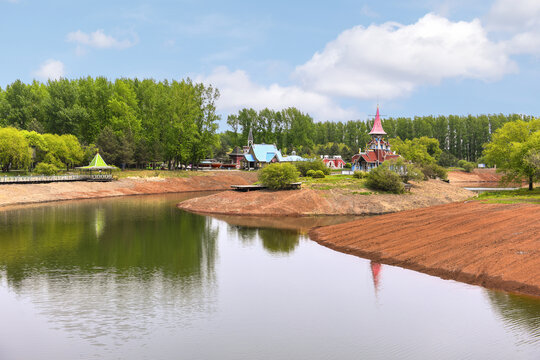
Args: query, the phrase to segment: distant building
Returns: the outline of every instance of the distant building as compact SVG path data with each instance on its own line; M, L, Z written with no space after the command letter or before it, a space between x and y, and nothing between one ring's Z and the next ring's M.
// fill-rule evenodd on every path
M328 155L323 155L325 156L321 156L323 162L328 168L335 169L342 169L344 168L346 164L344 160L342 159L340 155L336 155L331 157Z
M372 169L379 166L382 163L387 160L398 158L401 156L391 151L390 145L384 138L386 134L382 126L380 118L379 108L377 105L377 109L374 124L369 134L371 135L371 139L366 148L366 152L359 151L359 154L354 155L352 158L352 170L370 171Z
M282 162L287 162L308 161L308 160L299 156L293 151L290 156L283 156L275 144L255 144L253 138L252 130L250 128L247 146L244 146L240 156L240 148L235 148L229 155L232 161L239 164L238 168L251 169L257 169L271 163Z

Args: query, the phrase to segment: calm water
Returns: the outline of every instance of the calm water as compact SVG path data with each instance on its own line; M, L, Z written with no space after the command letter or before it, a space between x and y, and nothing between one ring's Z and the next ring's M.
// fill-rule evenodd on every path
M0 359L361 359L540 359L540 301L445 280L398 268L372 263L366 260L332 251L313 242L298 230L247 227L268 225L249 219L233 225L223 220L178 211L174 206L183 196L167 195L62 203L0 212ZM292 229L291 220L272 224Z

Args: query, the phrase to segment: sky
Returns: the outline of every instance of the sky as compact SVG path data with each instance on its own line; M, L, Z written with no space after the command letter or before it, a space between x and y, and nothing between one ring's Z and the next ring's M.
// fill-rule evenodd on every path
M378 103L384 115L392 117L429 115L515 113L540 116L540 0L391 0L367 1L339 0L319 2L313 1L173 1L120 1L0 0L0 87L4 88L19 78L23 81L104 76L112 80L121 77L153 78L157 80L189 78L219 88L221 96L217 102L223 130L227 116L245 107L280 109L293 106L309 114L317 121L363 120L372 115Z

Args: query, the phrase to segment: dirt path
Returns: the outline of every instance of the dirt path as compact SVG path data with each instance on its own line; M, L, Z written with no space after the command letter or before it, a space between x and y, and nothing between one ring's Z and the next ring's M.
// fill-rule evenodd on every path
M540 296L540 206L531 204L487 204L474 201L466 203L458 203L408 211L374 217L343 224L313 229L310 233L310 237L319 243L339 251L352 254L380 262L407 268L433 275L491 288L536 296Z
M382 214L460 201L473 197L474 193L441 181L431 180L420 182L412 187L411 193L400 195L389 194L365 195L355 194L350 191L336 190L314 190L308 189L285 191L253 191L245 193L230 191L212 195L207 197L187 200L178 204L179 208L197 213L229 215L258 216L307 216L330 215L369 215Z
M250 184L256 181L256 173L251 173L235 171L229 172L212 172L201 175L182 178L126 178L111 182L78 182L35 184L0 185L0 207L15 205L56 201L108 197L128 195L137 195L202 191L223 190L228 190L232 184Z

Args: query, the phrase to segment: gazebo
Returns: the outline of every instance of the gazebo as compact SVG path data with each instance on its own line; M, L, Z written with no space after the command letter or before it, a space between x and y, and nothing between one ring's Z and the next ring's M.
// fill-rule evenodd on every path
M87 173L88 180L101 181L108 181L112 180L112 170L118 169L114 166L108 166L98 152L92 160L88 166L78 167L76 168L83 172Z

